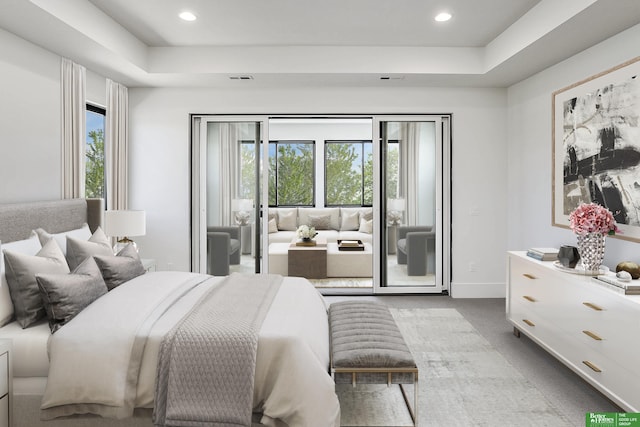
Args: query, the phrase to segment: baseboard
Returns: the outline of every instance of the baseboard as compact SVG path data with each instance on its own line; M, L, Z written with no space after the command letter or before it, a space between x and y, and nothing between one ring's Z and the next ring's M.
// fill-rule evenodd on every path
M459 283L451 282L449 293L452 298L506 298L506 287L505 283Z

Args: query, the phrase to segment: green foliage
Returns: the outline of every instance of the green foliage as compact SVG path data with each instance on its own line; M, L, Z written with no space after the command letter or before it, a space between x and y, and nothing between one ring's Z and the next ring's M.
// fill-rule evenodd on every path
M239 198L246 199L255 199L255 143L242 143L240 148L241 164L241 177Z
M105 177L104 168L105 162L104 139L104 131L101 129L88 132L91 140L86 146L86 166L85 189L85 196L88 198L102 198L105 196L104 191L104 181Z
M269 161L272 173L269 177L269 204L283 206L312 205L314 201L314 144L304 143L278 143L276 158L270 157Z
M363 168L361 159L362 153L362 143L329 143L325 145L326 153L325 174L326 186L325 188L327 205L362 205L362 198Z
M400 198L399 189L399 143L389 143L387 146L387 185L386 190L388 199Z

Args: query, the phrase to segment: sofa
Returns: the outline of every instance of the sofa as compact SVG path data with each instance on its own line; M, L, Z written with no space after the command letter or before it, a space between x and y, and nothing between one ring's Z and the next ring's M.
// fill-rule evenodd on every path
M335 243L339 240L360 240L364 243L372 243L373 219L372 208L355 207L295 208L269 208L269 243L288 243L297 238L296 231L300 225L314 226L318 234L316 238L320 237L326 239L327 243Z
M230 265L239 265L241 260L240 227L236 226L209 226L207 229L207 251L208 265L207 272L215 276L225 276L230 274Z
M433 227L429 226L398 226L397 256L397 264L407 264L407 276L422 276L435 273L435 231Z

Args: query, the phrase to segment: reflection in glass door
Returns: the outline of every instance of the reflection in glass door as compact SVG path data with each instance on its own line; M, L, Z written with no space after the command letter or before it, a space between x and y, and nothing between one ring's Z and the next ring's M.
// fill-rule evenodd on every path
M215 276L223 276L234 272L257 273L261 272L260 245L260 223L259 218L260 194L260 155L261 123L252 121L223 121L212 118L196 118L198 138L194 138L194 167L199 170L194 172L194 219L193 228L194 246L194 271L206 272Z
M375 292L405 292L442 293L442 169L443 125L441 117L417 117L415 121L405 118L379 122L381 161L381 236L386 250L381 254L382 276Z

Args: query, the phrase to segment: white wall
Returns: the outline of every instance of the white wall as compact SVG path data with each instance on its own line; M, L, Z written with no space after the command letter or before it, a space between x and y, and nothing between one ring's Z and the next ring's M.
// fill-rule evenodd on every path
M456 296L492 296L504 294L506 236L506 89L444 88L305 88L252 90L248 84L247 89L187 89L169 88L161 89L133 88L129 90L131 128L130 132L131 148L130 203L132 208L145 209L147 213L147 235L137 239L143 257L156 257L159 269L189 270L190 266L190 162L189 113L234 114L325 114L329 113L370 114L453 113L453 234L452 241L453 291ZM475 265L476 271L469 271L469 263Z
M21 39L6 31L0 30L0 143L0 203L36 200L52 200L61 198L60 105L60 57Z
M40 200L53 200L61 198L61 144L60 57L10 33L0 29L0 126L0 203ZM106 104L106 78L87 70L87 97L89 101L101 105Z
M551 108L553 92L608 69L640 55L640 24L611 38L517 84L508 89L508 226L508 248L514 250L524 250L531 246L550 247L577 243L571 230L552 226L551 166L552 146ZM613 269L619 261L626 260L640 261L639 244L607 237L605 264Z

